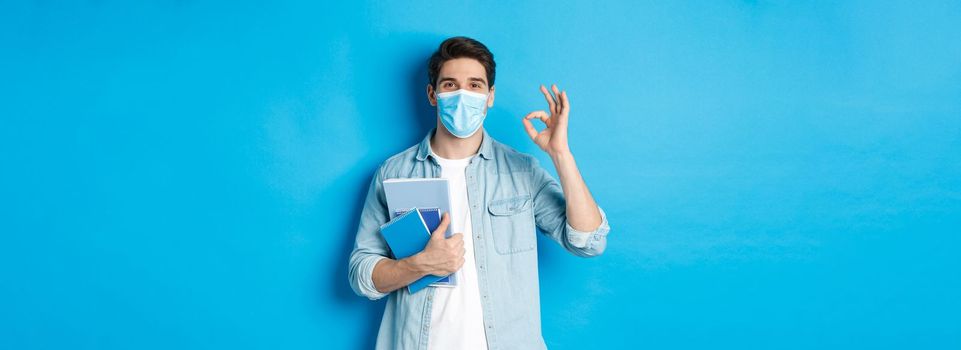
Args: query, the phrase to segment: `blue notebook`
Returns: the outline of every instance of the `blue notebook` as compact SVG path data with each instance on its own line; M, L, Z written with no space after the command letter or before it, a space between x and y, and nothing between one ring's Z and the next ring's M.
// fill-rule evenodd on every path
M441 178L398 178L396 179L388 179L383 182L389 212L392 218L407 212L412 208L427 209L436 209L436 220L431 212L422 212L427 225L431 232L436 229L440 221L440 215L450 211L450 199L447 179ZM456 273L435 282L430 286L447 287L452 287L456 285ZM449 225L445 233L445 237L449 237L453 234Z
M418 210L410 210L399 215L389 222L381 226L381 232L396 259L406 258L423 250L429 240L431 231L425 218L430 218L430 223L439 224L438 208L427 208ZM444 276L426 275L407 286L409 292L414 293L445 277Z

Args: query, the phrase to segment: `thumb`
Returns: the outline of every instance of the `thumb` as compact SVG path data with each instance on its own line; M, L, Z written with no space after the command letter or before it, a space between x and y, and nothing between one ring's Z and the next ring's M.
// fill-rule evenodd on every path
M431 240L438 239L445 239L445 233L449 224L450 218L449 220L449 215L446 211L442 216L441 222L439 224L437 228L431 235Z

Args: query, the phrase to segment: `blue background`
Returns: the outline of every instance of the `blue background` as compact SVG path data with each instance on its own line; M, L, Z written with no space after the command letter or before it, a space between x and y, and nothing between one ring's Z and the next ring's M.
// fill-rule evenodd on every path
M597 259L575 259L549 240L540 239L543 334L551 348L739 349L744 348L960 348L961 337L961 5L957 2L775 2L761 1L572 3L526 2L522 4L356 1L349 4L193 1L126 3L99 0L60 5L45 1L0 4L0 199L0 349L344 349L371 348L384 305L353 295L346 281L346 264L366 187L379 162L420 140L435 120L424 95L426 58L444 37L472 35L492 48L498 64L497 99L485 125L495 138L539 158L553 171L548 158L527 139L519 119L530 110L547 108L537 85L556 82L572 96L571 145L594 196L609 214L613 229L606 254Z

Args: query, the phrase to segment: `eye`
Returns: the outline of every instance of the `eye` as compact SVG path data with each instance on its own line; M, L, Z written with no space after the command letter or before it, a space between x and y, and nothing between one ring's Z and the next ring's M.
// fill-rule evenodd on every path
M476 88L474 89L480 88L480 85L477 83L472 83L472 88Z
M445 87L449 88L454 86L455 85L451 82L445 82L443 85L443 87Z

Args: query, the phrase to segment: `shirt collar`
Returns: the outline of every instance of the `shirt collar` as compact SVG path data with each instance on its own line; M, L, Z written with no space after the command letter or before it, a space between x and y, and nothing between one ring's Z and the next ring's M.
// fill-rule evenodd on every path
M432 137L437 130L437 127L433 127L427 134L424 139L420 142L417 153L416 159L423 162L431 153L430 141ZM480 156L486 159L492 159L491 149L492 139L485 129L482 128L483 136L479 151L478 152Z

